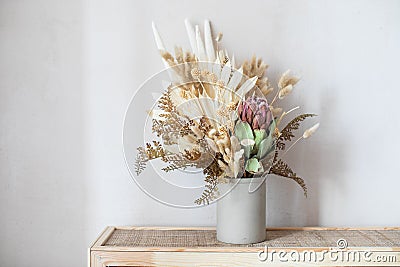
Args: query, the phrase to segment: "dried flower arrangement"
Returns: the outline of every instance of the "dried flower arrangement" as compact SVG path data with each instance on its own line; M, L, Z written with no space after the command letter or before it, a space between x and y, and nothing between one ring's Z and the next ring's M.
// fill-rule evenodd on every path
M137 176L144 170L148 161L155 159L160 159L169 164L162 170L166 172L193 167L202 169L205 176L205 191L195 202L200 205L207 204L218 195L217 185L228 178L243 178L260 177L272 174L291 179L301 186L307 197L307 188L303 179L297 175L281 157L281 152L287 153L299 140L308 138L318 129L319 122L310 128L286 150L286 144L295 138L295 132L305 119L315 116L314 114L302 114L296 117L285 126L281 127L283 118L299 107L284 112L278 103L289 95L299 80L288 71L283 74L279 80L276 91L271 85L266 75L267 64L255 57L236 68L234 56L230 57L225 50L220 49L222 33L213 40L209 21L204 22L204 43L198 26L194 27L185 19L186 27L192 51L184 51L179 47L175 47L175 56L166 50L154 23L153 30L156 42L164 63L170 70L171 83L157 102L157 107L151 111L152 121L152 131L162 140L147 143L145 147L139 147L135 165Z

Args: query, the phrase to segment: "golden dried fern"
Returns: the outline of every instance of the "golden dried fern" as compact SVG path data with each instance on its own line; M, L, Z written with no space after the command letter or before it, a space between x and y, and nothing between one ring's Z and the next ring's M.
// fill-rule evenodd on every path
M307 197L307 189L306 185L304 181L301 177L298 177L296 173L281 159L279 159L279 150L284 150L286 145L285 144L286 141L291 141L295 136L293 132L296 130L298 130L301 122L308 118L316 116L315 114L302 114L297 116L284 127L276 141L276 147L272 166L269 172L270 173L274 174L294 180L298 185L302 187L305 196Z
M205 181L206 183L205 188L201 196L193 202L198 205L208 205L210 202L211 201L215 199L217 195L218 189L217 184L218 186L218 179L215 177L210 176L206 176Z
M168 113L171 113L176 112L176 109L174 104L171 98L170 93L170 89L168 89L168 90L164 92L158 101L158 107L162 110Z
M174 144L180 137L193 133L190 129L191 122L185 118L177 114L176 108L171 98L170 93L170 87L166 92L165 91L158 101L158 107L165 112L159 115L164 119L157 120L155 119L152 120L152 130L157 136L162 138L164 144L169 145Z
M314 114L303 114L298 116L288 123L283 129L280 133L279 137L277 140L276 147L280 150L284 150L285 148L285 141L291 141L295 136L293 132L299 128L301 122L305 120L307 118L317 116Z
M166 167L162 168L163 171L168 172L173 171L178 169L182 169L182 167L175 164L171 164Z
M152 141L153 144L149 143L146 143L146 148L140 147L137 148L138 152L135 162L135 171L138 176L145 168L148 161L157 158L161 158L165 156L165 151L160 142L156 141Z
M304 193L304 194L307 198L307 189L306 185L304 181L301 177L298 177L296 173L288 166L288 164L279 159L278 162L273 165L270 171L270 173L276 174L276 175L288 178L293 180L303 189Z
M135 171L136 175L139 175L146 167L148 159L149 160L146 153L144 148L142 147L137 147L138 153L136 157L134 167L135 165Z
M165 162L171 163L170 164L170 165L161 169L166 172L172 171L178 169L184 169L188 167L192 167L196 165L195 164L187 159L183 153L178 153L180 154L172 154L166 155L161 159Z
M220 177L223 171L221 169L218 164L218 159L216 158L222 156L220 155L216 155L216 157L212 163L206 168L205 168L203 172L205 175L205 180L204 180L206 184L205 186L206 188L198 199L195 200L195 203L199 205L208 205L211 201L215 199L218 193L218 177Z

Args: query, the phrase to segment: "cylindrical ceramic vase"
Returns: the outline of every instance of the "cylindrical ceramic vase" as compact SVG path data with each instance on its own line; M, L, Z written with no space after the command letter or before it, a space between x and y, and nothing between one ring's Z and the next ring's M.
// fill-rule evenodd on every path
M227 192L222 198L217 201L217 239L222 242L236 244L246 244L262 242L266 239L266 183L265 178L243 178L239 179L230 179L228 183L219 185L223 192Z

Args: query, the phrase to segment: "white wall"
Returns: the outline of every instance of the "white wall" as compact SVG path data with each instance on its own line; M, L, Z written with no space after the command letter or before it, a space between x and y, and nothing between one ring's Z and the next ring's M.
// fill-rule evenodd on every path
M398 63L400 59L400 1L247 1L243 3L228 1L88 1L10 1L0 1L0 222L0 257L2 264L9 266L52 266L86 266L86 247L106 225L215 225L215 206L198 209L178 209L162 205L142 193L130 178L123 159L121 134L124 112L132 94L144 80L163 68L152 38L151 20L156 22L170 49L175 43L188 46L183 19L190 16L197 24L209 17L215 29L224 33L223 43L240 61L254 54L261 56L270 66L270 78L275 80L289 67L304 78L291 97L293 103L302 102L303 110L318 113L321 124L320 131L308 141L299 145L288 160L296 171L306 179L310 190L307 200L294 182L274 177L268 181L268 224L275 226L321 225L326 226L379 226L400 224L400 209L397 203L400 167L398 161L400 123L398 117Z
M83 79L82 21L83 13L82 4L78 1L1 1L0 6L0 186L0 266L7 266L47 266L53 265L66 266L84 266L86 239L84 232L87 227L88 192L84 172L86 157L84 153L84 89L82 85Z

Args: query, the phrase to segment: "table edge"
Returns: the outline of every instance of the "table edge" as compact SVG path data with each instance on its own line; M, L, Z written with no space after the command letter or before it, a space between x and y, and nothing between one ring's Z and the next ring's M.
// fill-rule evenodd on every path
M189 248L185 247L117 247L103 246L111 236L114 231L119 229L124 230L215 230L215 227L177 227L173 226L169 227L163 226L107 226L89 248L90 251L150 251L157 252L172 251L177 252L181 251L204 252L249 252L260 251L260 247L193 247ZM316 231L323 230L327 231L332 230L332 231L343 230L343 231L350 230L356 230L360 231L367 230L379 230L383 231L388 230L400 230L400 227L267 227L266 231L280 231L284 230L303 231ZM327 247L315 247L317 248L309 247L274 247L274 249L281 250L305 250L309 249L318 250L328 250L333 248ZM379 249L391 251L400 251L400 247L375 247L372 249ZM357 247L357 249L362 249L361 247Z

